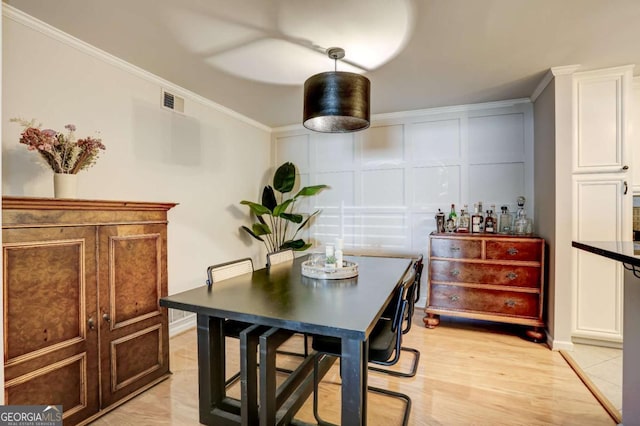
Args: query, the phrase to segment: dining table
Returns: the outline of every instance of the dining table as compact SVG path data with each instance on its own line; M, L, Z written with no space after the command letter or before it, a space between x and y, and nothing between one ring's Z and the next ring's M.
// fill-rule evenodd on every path
M311 278L302 274L302 264L309 256L300 256L293 261L255 271L161 298L160 306L197 313L199 422L210 425L259 424L282 424L298 424L295 415L312 391L313 351L275 392L275 367L276 347L294 333L335 337L341 339L341 425L367 425L367 385L368 339L374 327L412 263L413 259L406 257L345 256L344 260L356 263L358 267L357 276L344 279L323 279ZM225 346L224 323L227 319L241 321L251 324L242 334L239 355L242 368L242 390L240 400L227 397L225 385ZM256 350L260 355L260 386L256 374ZM326 373L330 365L324 363L322 373Z

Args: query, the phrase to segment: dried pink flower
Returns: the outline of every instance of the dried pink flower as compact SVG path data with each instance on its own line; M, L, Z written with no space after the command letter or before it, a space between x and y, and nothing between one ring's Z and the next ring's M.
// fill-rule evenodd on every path
M11 119L10 121L20 123L24 128L19 141L27 146L28 151L37 151L56 173L74 174L81 170L91 167L96 161L99 155L99 151L107 149L99 138L88 137L76 141L74 134L76 126L70 123L64 127L69 131L66 135L51 129L40 130L40 125L34 126L35 120L29 122L19 119Z

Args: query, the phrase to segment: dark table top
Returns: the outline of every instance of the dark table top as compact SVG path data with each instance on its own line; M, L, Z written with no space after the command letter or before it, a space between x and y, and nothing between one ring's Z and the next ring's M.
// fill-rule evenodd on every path
M586 251L635 266L640 266L640 249L635 248L639 246L630 241L573 241L572 246Z
M289 264L274 265L271 269L261 269L213 284L210 288L204 286L160 299L160 306L194 312L218 318L227 318L303 332L366 340L376 320L392 297L393 290L401 280L411 263L409 258L361 257L345 256L359 265L359 276L343 280L321 280L304 277L301 273L301 263L306 259L306 255Z

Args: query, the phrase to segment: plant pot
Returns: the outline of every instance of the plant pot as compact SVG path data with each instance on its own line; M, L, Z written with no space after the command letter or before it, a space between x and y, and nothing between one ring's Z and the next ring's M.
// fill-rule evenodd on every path
M77 198L77 174L72 174L54 173L54 198Z

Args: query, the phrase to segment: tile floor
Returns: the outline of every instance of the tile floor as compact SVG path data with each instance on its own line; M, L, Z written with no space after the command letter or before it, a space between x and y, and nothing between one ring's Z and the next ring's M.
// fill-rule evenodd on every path
M567 352L587 375L590 379L604 395L617 409L621 411L622 403L622 349L604 347L582 344L574 344L574 351Z

